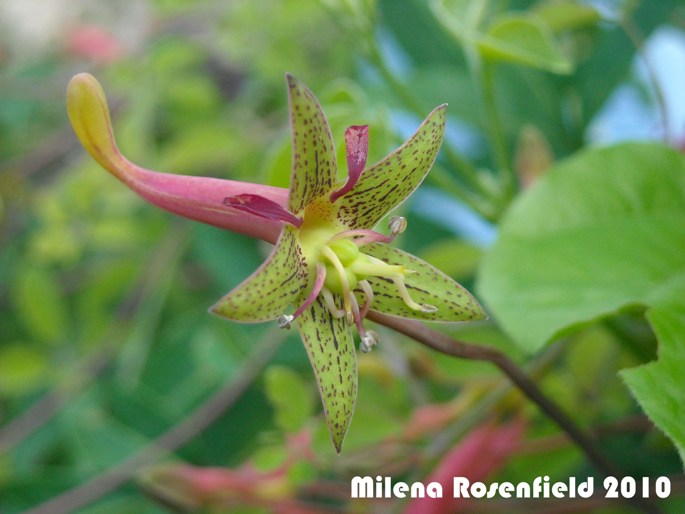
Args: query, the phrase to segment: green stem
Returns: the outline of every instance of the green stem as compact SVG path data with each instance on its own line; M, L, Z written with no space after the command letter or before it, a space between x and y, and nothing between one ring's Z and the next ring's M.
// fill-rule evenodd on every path
M508 201L514 195L517 179L509 158L509 150L506 140L505 133L497 107L495 91L495 84L494 75L495 65L480 60L480 66L473 66L471 67L479 72L487 125L496 168L502 180L503 190L505 194L504 201Z

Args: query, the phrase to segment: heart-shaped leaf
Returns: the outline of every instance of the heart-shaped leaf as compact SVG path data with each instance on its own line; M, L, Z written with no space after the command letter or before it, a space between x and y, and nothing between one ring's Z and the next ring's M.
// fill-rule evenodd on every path
M491 312L520 346L529 351L536 351L553 338L580 325L610 315L627 306L640 305L647 307L647 317L659 340L659 361L623 373L628 386L650 417L676 444L683 456L685 449L685 382L682 371L685 367L685 156L673 150L656 144L633 144L585 152L557 166L541 179L512 207L502 224L499 239L484 260L479 281L479 289Z

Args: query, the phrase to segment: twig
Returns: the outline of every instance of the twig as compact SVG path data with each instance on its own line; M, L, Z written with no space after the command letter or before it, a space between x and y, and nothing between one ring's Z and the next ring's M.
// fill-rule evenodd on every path
M462 359L490 362L496 366L531 400L573 440L602 475L615 477L619 479L624 475L603 453L593 437L583 432L565 412L539 389L535 383L516 364L500 351L490 346L468 343L457 340L441 332L432 329L420 322L390 316L370 311L367 318L405 335L439 352ZM644 512L655 514L661 511L650 502L637 497L626 500Z
M282 330L270 332L256 348L241 368L238 374L230 380L215 394L198 407L193 413L133 455L88 481L73 488L25 512L24 514L67 514L85 506L122 486L132 478L140 468L157 460L167 452L180 448L209 426L222 414L239 399L271 359L286 337Z

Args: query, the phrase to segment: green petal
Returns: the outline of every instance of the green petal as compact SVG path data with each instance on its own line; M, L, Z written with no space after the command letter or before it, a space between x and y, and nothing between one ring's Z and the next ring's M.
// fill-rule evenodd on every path
M362 173L361 177L353 189L334 204L339 207L338 219L349 228L371 228L384 216L408 197L422 182L434 162L443 139L447 106L445 104L434 109L424 121L413 136L395 151Z
M339 454L355 408L357 393L357 372L356 355L350 327L345 318L333 318L323 300L320 296L296 321L316 377L323 404L326 419L334 446ZM337 298L340 307L342 303L342 298Z
M314 94L301 82L291 75L287 75L293 150L293 162L288 209L298 216L304 208L314 200L330 193L336 184L337 172L335 149L327 120Z
M271 254L263 264L249 277L220 300L209 310L214 313L237 321L248 322L258 322L272 320L283 314L294 301L306 286L308 281L308 271L295 237L296 231L293 227L285 226L278 241Z
M367 278L374 292L372 310L386 314L415 319L450 322L467 321L487 319L487 315L473 296L464 288L451 278L424 261L404 251L384 244L375 243L363 247L362 252L382 260L391 265L402 265L415 272L405 276L405 284L413 300L421 304L430 304L438 309L434 312L423 312L414 310L405 304L392 280L378 277Z

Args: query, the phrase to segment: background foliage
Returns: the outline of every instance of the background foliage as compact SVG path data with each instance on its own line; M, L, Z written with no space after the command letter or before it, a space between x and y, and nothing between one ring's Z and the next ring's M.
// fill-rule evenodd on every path
M625 512L625 505L606 501L434 503L349 500L349 477L385 475L408 481L458 475L486 481L530 481L545 474L556 480L599 475L556 426L488 364L449 359L385 329L379 349L360 357L360 398L342 456L333 454L309 365L298 336L265 325L239 325L207 315L206 308L260 265L269 248L247 238L176 218L147 205L83 155L64 113L64 87L73 73L87 70L98 76L115 102L115 125L120 145L132 160L153 169L285 185L289 177L290 153L284 73L290 71L317 92L339 144L346 125L371 124L371 162L395 147L434 106L449 101L448 136L437 164L414 201L402 207L410 224L399 245L440 267L479 295L493 319L486 323L437 327L456 337L500 348L529 371L541 388L599 440L603 450L628 476L672 477L673 494L657 505L665 512L683 512L685 320L684 274L685 162L680 152L684 124L644 42L668 32L682 45L685 14L681 1L467 0L180 1L176 0L69 1L0 2L0 163L0 512L21 512L99 475L147 447L169 429L190 424L187 441L134 467L131 482L94 500L83 512L162 512L185 509L212 512L406 512L509 511ZM645 114L646 142L608 145L625 91ZM225 391L215 410L201 410Z

